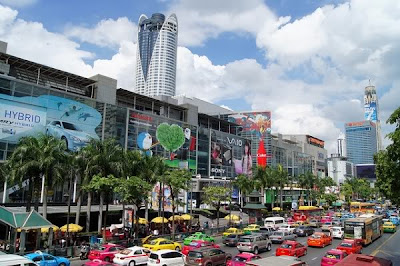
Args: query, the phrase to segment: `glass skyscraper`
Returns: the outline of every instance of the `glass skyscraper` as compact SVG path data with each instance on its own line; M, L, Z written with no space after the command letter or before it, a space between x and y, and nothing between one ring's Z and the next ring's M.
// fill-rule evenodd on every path
M163 14L155 13L149 19L144 15L140 16L138 24L138 43L136 63L136 83L135 92L148 96L175 96L176 84L177 43L178 37L178 23L176 15L173 14L166 18Z
M377 143L376 124L370 121L361 121L359 122L351 122L345 124L347 157L349 161L355 164L374 164L373 156L377 151Z

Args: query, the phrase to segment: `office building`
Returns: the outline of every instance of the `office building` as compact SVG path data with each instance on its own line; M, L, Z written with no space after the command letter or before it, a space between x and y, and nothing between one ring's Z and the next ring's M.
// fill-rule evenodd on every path
M177 46L178 38L178 21L175 13L165 18L164 14L156 13L149 18L144 15L140 16L138 24L138 40L136 66L136 81L135 92L148 96L174 96L176 89Z
M339 185L343 184L346 179L349 178L354 177L354 167L353 163L349 161L346 157L342 156L339 154L331 154L331 158L327 158L327 167L328 171L327 173L329 177L330 177Z
M296 142L300 147L302 153L306 154L311 155L313 159L312 162L312 173L317 176L321 177L325 177L326 173L325 174L326 163L325 161L327 157L327 151L324 147L324 141L318 138L308 135L284 135L283 137L292 141Z
M364 119L373 122L376 126L376 133L377 149L378 151L383 149L382 144L381 128L379 116L379 107L377 95L375 86L370 85L366 87L365 86L364 97Z
M374 164L373 156L377 151L377 141L376 126L373 122L365 120L365 121L345 123L346 144L347 156L349 161L355 164Z

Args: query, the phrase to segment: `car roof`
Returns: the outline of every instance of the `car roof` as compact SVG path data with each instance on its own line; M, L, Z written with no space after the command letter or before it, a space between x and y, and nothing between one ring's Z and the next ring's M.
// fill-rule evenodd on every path
M164 241L169 239L163 238L157 238L152 241Z
M298 244L298 242L296 241L291 240L287 240L282 243L289 244L293 244L291 245Z
M39 255L50 255L50 254L42 252L38 251L40 252L36 252L30 253L25 255L25 257L33 257ZM3 258L2 256L1 258Z
M143 249L143 247L137 246L134 246L132 247L125 248L133 251L134 250L140 249Z
M339 254L346 253L344 251L337 249L332 249L328 251L326 251L334 254Z
M314 232L314 235L327 235L325 233L321 232Z
M242 252L244 253L240 253L235 256L236 257L251 258L255 256L259 256L252 253L246 252Z
M219 248L209 247L200 247L202 248L198 248L191 251L189 252L201 252L213 249L217 249Z

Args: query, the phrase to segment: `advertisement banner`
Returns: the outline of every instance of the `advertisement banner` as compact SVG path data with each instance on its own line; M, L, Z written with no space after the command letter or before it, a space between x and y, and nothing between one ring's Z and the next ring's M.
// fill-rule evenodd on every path
M96 128L102 123L102 115L95 109L83 103L69 99L51 95L43 95L36 97L27 96L23 97L17 97L0 94L0 139L16 142L22 137L29 136L36 136L41 133L53 136L65 142L68 149L75 151L86 145L92 139L100 139L96 132Z
M370 120L368 121L376 122L377 120L377 115L376 102L372 102L368 104L366 104L364 105L364 109L365 113L364 115L365 120Z
M228 120L231 122L238 124L242 127L244 132L250 132L256 134L260 137L264 136L267 133L271 133L271 114L270 110L265 112L250 112L238 113L229 115Z
M325 187L325 194L339 194L340 192L340 187L336 186L327 186L329 187Z

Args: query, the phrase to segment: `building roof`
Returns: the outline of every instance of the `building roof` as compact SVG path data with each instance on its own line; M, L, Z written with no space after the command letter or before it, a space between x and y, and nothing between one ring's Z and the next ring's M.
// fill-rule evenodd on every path
M51 227L54 225L34 210L30 212L25 212L13 211L2 206L0 206L0 222L6 224L11 227L16 229L18 228L23 230L38 229L47 227Z

